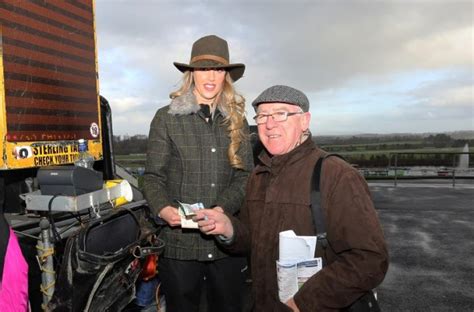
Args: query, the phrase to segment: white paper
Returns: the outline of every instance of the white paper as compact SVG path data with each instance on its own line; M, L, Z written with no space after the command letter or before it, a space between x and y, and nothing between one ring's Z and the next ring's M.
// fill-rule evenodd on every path
M194 212L201 209L205 209L202 203L189 204L178 202L179 204L178 212L181 217L181 227L184 228L189 228L198 229L198 223L193 221L192 218L195 214Z
M292 229L287 231L281 232L279 234L279 261L299 261L307 259L312 259L314 256L317 240L317 236L297 236Z
M322 269L322 259L320 257L300 262L288 263L277 261L276 263L277 271L277 275L279 294L279 298L281 302L285 303L294 296L299 289L306 281L320 270Z
M322 269L322 258L314 258L317 240L317 236L298 236L291 230L279 233L279 259L276 263L277 276L279 292L279 297L281 302L285 303L294 296L300 287L310 278L320 270Z
M300 287L310 278L316 273L320 270L322 269L322 257L317 257L319 258L315 258L297 263L297 270L298 286Z
M278 287L279 293L279 297L281 302L286 303L298 290L297 265L296 263L290 264L285 264L278 261L276 263Z

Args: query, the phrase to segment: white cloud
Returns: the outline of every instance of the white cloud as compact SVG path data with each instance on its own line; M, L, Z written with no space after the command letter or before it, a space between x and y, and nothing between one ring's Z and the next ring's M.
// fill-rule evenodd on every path
M150 118L146 114L135 112L130 112L127 114L120 114L113 118L114 124L114 135L118 135L127 134L131 135L140 134L148 134L149 127L150 123ZM118 124L122 124L126 125L126 131L119 132L115 131L115 126Z
M226 39L230 46L231 61L245 63L247 67L244 77L236 83L236 89L246 97L248 118L254 115L250 102L263 90L273 84L288 84L307 93L313 105L323 104L315 116L318 130L336 133L342 130L357 133L364 132L411 131L420 132L431 131L437 127L437 131L472 129L474 125L464 116L472 114L472 90L474 70L473 2L468 0L444 1L358 1L309 1L305 0L285 1L240 1L138 0L132 1L96 0L96 15L98 36L100 83L101 92L112 105L115 133L130 133L130 116L142 121L135 129L141 134L149 133L147 128L156 109L169 103L168 94L177 88L181 76L171 63L189 61L191 44L201 36L213 33Z
M431 34L424 38L412 40L406 43L403 50L413 61L422 66L431 67L441 67L445 66L452 67L460 65L470 65L473 70L473 44L474 26L472 26Z
M115 113L116 113L120 114L126 112L132 112L137 110L135 109L143 105L145 99L132 97L127 97L125 98L113 98L109 100L113 103L114 114Z
M469 108L474 111L474 86L467 86L451 89L443 90L438 94L433 97L430 102L430 105L442 108L444 107L453 108Z

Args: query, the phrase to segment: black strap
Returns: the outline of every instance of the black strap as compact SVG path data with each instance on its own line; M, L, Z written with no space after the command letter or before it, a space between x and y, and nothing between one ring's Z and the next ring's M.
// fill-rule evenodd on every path
M311 206L314 226L315 226L319 244L325 249L326 249L329 244L327 237L325 220L321 203L320 186L321 180L320 182L323 160L329 157L335 156L345 160L341 155L335 154L326 154L319 158L314 168L311 184ZM369 290L368 292L354 302L348 307L341 311L348 312L380 312L381 310L373 291Z
M318 239L322 244L324 248L327 246L325 241L326 237L326 228L325 219L321 203L320 186L321 181L320 180L322 169L322 165L324 160L329 157L333 156L338 157L344 160L343 156L336 154L327 154L320 157L315 165L312 177L311 184L311 206L313 221Z
M161 239L157 239L157 246L147 246L143 247L141 246L137 246L132 250L133 255L137 258L143 258L147 256L153 254L157 254L155 255L161 254L165 245L165 244Z
M314 168L311 184L311 205L313 221L314 228L315 226L317 236L321 235L326 232L325 219L321 207L320 184L320 178L322 166L322 163L325 157L324 156L319 158Z

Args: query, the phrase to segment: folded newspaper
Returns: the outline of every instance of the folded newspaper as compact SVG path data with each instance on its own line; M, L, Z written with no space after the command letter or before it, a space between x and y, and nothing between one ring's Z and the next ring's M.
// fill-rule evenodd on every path
M276 263L277 276L279 292L279 298L281 302L285 303L294 296L300 287L312 276L322 269L322 258L314 258L317 240L317 236L297 236L293 230L279 232L279 259Z
M196 211L202 209L204 209L204 205L201 203L188 204L177 201L179 206L178 211L181 217L181 227L184 228L192 228L196 229L198 228L198 224L192 220L192 217L196 215Z

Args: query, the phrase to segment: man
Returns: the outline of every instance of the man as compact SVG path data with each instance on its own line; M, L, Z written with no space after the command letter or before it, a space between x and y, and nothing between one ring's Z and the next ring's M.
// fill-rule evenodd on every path
M284 304L279 301L275 262L278 258L279 232L293 230L298 235L315 235L310 200L310 183L315 163L326 153L315 145L309 132L310 118L308 98L300 91L287 86L273 86L264 91L252 104L257 113L254 118L257 124L259 137L265 148L259 157L261 162L254 170L247 185L246 202L241 211L240 219L215 211L206 210L197 214L196 218L203 233L216 235L222 246L232 252L245 252L250 250L255 311L337 311L350 305L365 293L382 282L388 267L388 255L381 227L365 180L353 167L335 156L325 159L321 176L321 200L324 210L329 248L324 249L318 244L315 256L321 256L326 264L323 269L309 279L290 300Z

